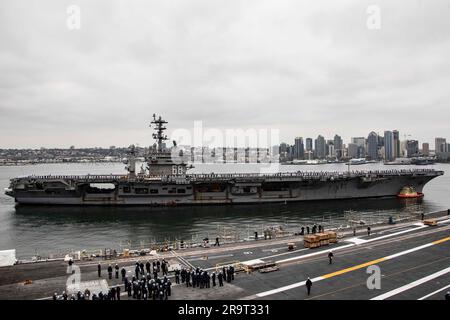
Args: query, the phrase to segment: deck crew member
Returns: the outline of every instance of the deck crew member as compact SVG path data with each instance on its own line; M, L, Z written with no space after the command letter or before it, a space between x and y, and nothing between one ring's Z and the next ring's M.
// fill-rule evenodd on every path
M167 276L168 272L168 268L167 263L163 258L163 260L161 264L161 269L164 276Z
M132 290L132 286L131 283L127 283L127 289L128 297L131 297L132 293L131 294Z
M101 277L101 264L99 263L97 267L98 267L98 277Z
M171 296L171 286L172 284L170 280L168 280L167 283L167 295L170 296Z
M68 273L72 274L73 272L73 267L72 269L73 261L71 258L68 262L69 269Z
M117 286L116 288L116 292L117 300L120 300L120 294L121 290L120 286Z
M223 285L223 276L222 272L219 272L218 276L217 276L219 283L219 287L222 287Z
M371 229L369 225L367 228L368 237L369 235L370 237L371 231Z
M112 279L112 274L113 270L111 264L109 264L108 269L108 273L109 279Z
M180 284L180 270L177 268L175 271L175 280L176 284Z
M216 285L216 274L217 273L213 272L211 277L213 286L214 288Z
M138 280L139 277L140 269L138 264L136 264L135 271L135 276Z
M122 281L124 281L126 276L126 271L125 267L122 267L121 271Z
M190 282L190 277L192 275L188 272L186 272L186 287L192 286Z
M147 261L146 265L146 269L147 273L150 273L150 269L151 265L149 261Z
M217 246L215 245L220 246L219 239L219 237L216 237L216 240L214 246Z
M119 268L118 264L115 264L115 278L118 279L119 277Z
M307 289L307 293L309 297L311 289L312 285L312 282L309 277L308 278L305 284Z
M332 264L332 260L334 256L333 252L331 250L328 254L329 262L329 264Z

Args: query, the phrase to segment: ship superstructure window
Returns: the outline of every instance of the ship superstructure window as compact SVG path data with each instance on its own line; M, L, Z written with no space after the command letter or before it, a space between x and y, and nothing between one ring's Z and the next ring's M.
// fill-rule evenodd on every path
M186 193L186 189L177 189L177 193Z
M150 189L150 193L153 194L158 194L159 192L159 190L157 189Z
M224 192L226 189L226 184L207 183L203 183L196 185L196 190L199 192Z
M123 189L123 193L130 193L131 192L131 188L128 186L124 186Z
M168 193L176 193L176 188L170 188L168 191Z
M148 188L135 188L135 193L138 194L148 194L149 190Z
M263 183L262 187L263 191L288 191L290 188L290 186L288 182L265 182L267 183Z
M115 184L109 183L91 183L87 186L86 191L86 192L91 193L109 193L114 192L115 188L116 188Z

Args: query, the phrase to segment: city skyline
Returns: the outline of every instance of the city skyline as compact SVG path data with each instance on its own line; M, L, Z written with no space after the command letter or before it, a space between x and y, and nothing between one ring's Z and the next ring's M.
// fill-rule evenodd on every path
M128 145L132 143L148 144L152 137L147 125L153 113L162 114L172 128L188 127L196 120L202 120L209 128L281 128L280 140L287 140L298 135L333 137L337 131L345 141L370 129L381 134L387 128L397 128L400 132L414 135L412 139L433 142L435 136L450 137L450 128L447 123L450 113L448 41L448 1L397 3L385 0L378 2L382 21L380 29L370 29L367 25L369 1L323 1L319 4L287 0L274 6L271 1L229 1L221 3L206 1L192 3L151 1L125 5L119 1L78 1L81 23L80 29L70 29L67 25L69 3L58 1L27 2L6 0L0 3L0 115L0 147L47 147Z

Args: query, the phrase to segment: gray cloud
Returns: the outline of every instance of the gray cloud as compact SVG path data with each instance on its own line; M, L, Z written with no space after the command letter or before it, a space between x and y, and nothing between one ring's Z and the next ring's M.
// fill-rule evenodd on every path
M450 63L448 59L450 52L450 6L447 0L421 1L309 1L214 0L166 1L48 1L3 0L0 4L0 147L81 146L102 146L152 143L148 123L153 113L160 113L170 122L169 128L192 128L194 120L203 120L205 127L224 128L280 128L283 140L292 141L294 136L316 137L319 133L331 138L337 132L347 141L353 136L365 136L372 130L398 129L422 141L433 142L435 136L450 136L447 120L450 115ZM81 7L82 27L76 32L66 28L66 9L71 3ZM380 5L382 22L380 31L368 30L366 26L366 10L369 4Z

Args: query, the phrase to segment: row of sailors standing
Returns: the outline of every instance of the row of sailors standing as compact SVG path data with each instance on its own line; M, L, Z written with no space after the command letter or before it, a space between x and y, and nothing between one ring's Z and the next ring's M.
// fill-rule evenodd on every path
M151 264L148 260L145 265L141 262L137 261L135 265L135 277L138 278L142 275L153 273L155 280L157 277L158 273L162 271L164 277L168 275L168 270L169 264L164 258L162 261L156 260ZM115 278L119 280L119 269L121 274L122 282L126 276L126 269L123 267L120 269L118 264L115 264L114 269L110 263L107 269L109 279L112 279L113 275L113 269L115 272ZM98 271L98 277L101 277L102 267L100 263L97 265Z
M219 287L222 287L224 281L229 282L229 283L234 280L234 275L235 271L233 265L226 267L224 266L221 271L209 273L199 268L194 269L196 270L182 268L181 270L177 269L175 271L175 284L186 284L186 287L197 287L201 289L211 287L211 281L214 288L216 285L216 280L217 278Z

